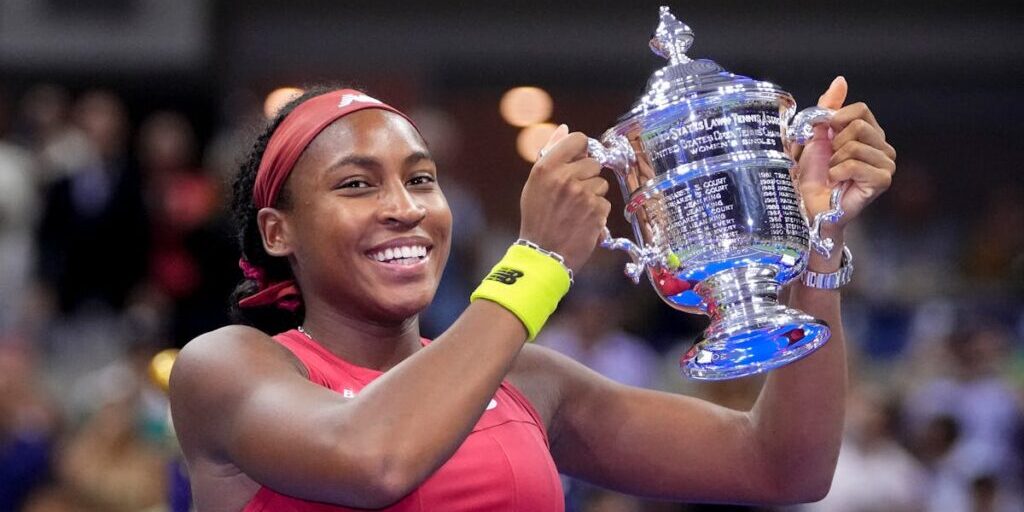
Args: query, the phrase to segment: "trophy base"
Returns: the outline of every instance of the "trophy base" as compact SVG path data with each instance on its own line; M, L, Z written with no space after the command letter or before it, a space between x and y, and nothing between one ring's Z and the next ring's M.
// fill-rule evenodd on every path
M830 338L830 329L825 323L795 309L780 305L777 299L780 286L774 279L779 270L777 266L756 264L743 268L726 270L712 276L697 285L696 290L707 303L712 322L704 334L680 360L681 371L685 376L699 380L724 380L762 373L800 359L823 345Z

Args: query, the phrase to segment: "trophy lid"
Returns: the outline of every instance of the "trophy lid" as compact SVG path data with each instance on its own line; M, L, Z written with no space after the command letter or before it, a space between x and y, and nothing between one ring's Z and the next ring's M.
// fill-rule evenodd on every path
M775 85L728 72L712 60L704 59L691 59L686 53L693 43L694 34L690 27L676 18L667 6L661 6L659 23L649 44L654 53L668 60L668 64L654 73L648 81L645 93L637 101L624 119L640 117L660 117L660 113L671 115L677 111L676 106L690 107L689 103L698 98L712 94L721 95L750 90L767 91L786 94Z

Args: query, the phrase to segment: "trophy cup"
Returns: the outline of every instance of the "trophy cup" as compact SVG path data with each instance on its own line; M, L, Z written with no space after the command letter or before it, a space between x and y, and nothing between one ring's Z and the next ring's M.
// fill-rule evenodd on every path
M613 238L606 228L602 247L628 251L632 260L625 272L636 284L645 270L659 296L676 310L709 315L711 324L680 361L681 373L694 379L721 380L764 372L801 358L824 344L831 334L826 323L778 302L779 289L805 270L810 249L830 256L834 242L819 233L823 222L836 222L843 213L839 206L842 185L833 190L830 211L819 213L810 225L789 170L796 164L783 149L786 141L805 143L813 134L813 126L831 118L832 110L814 107L797 113L793 96L771 83L729 73L711 60L692 60L685 54L694 40L691 29L661 6L660 21L650 45L653 52L667 59L669 64L652 74L645 93L600 141L589 139L588 153L616 174L625 200L625 216L632 225L637 242L624 238Z

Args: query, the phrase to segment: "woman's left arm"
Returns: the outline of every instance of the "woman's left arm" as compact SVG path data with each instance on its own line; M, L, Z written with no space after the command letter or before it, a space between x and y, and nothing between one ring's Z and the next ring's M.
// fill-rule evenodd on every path
M840 445L847 380L839 291L814 289L795 283L789 293L790 304L830 324L832 331L830 342L806 358L770 373L755 406L748 412L735 411L693 398L621 386L555 356L520 355L521 359L544 359L559 367L553 372L559 381L548 385L557 392L556 407L550 422L553 454L561 471L628 493L672 499L715 502L797 503L821 499L829 489ZM842 200L846 215L825 232L837 242L832 259L812 254L809 269L824 274L839 269L844 226L890 185L896 155L868 108L863 103L840 108L846 96L846 80L837 79L819 101L819 105L839 109L830 124L834 137L829 141L825 125L800 154L795 177L810 217L828 208L830 189L840 181L850 182Z
M770 373L761 394L750 415L767 460L774 461L773 473L785 479L777 484L791 486L814 498L824 497L830 486L841 441L847 383L845 340L840 312L840 291L807 287L798 280L788 289L790 305L826 322L831 327L831 338L824 346L803 360ZM841 108L847 92L846 80L837 78L819 101L819 106L838 109L829 126L834 134L830 141L824 126L801 152L794 176L810 218L828 209L832 188L843 182L847 183L841 202L845 213L837 224L825 224L822 234L832 237L835 242L831 257L825 258L812 249L808 269L820 273L834 273L840 268L844 243L844 227L861 213L865 207L889 187L895 170L895 150L886 141L884 132L867 106L860 103Z

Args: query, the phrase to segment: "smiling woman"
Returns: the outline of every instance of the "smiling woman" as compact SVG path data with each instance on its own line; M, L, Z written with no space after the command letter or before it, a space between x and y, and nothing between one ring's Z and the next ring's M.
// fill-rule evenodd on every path
M453 218L438 183L436 166L416 127L401 112L357 90L313 89L286 106L257 141L235 184L235 206L245 278L233 297L236 320L260 331L234 326L197 338L184 349L172 375L171 395L174 420L189 466L199 510L272 510L316 508L312 500L362 507L393 504L397 511L428 504L451 510L490 509L492 504L517 503L531 511L561 508L559 481L546 444L545 426L530 402L503 377L528 334L533 335L567 289L569 270L559 261L517 245L505 262L534 269L518 285L520 298L502 299L504 290L478 301L455 329L429 346L419 336L417 316L433 299L448 253ZM565 254L578 266L589 256L608 212L605 183L577 139L535 188L537 204L556 204L550 193L561 190L568 209L540 208L525 219L525 233ZM414 387L428 398L450 389L450 403L431 403L403 391ZM570 227L577 236L564 236L550 226ZM424 424L441 427L435 434L423 429ZM514 488L504 484L512 479L523 482ZM397 418L414 418L390 428ZM494 339L482 340L485 327ZM480 375L466 380L467 370ZM479 364L490 353L493 361Z
M794 284L790 303L834 326L830 344L803 360L773 373L752 411L732 411L696 399L618 385L551 351L524 343L536 336L594 250L611 208L599 163L587 154L587 137L559 126L531 171L522 191L520 237L482 282L459 319L433 342L420 338L418 316L433 300L448 253L453 219L439 184L437 168L417 128L401 112L357 90L315 89L289 103L257 140L235 183L235 205L245 278L232 299L238 323L198 337L181 350L169 380L174 427L188 464L197 511L332 511L373 508L401 511L563 510L558 471L629 493L679 500L786 503L819 499L828 488L839 445L845 372L838 292ZM817 138L802 150L797 181L812 216L827 205L828 179L851 180L847 220L889 186L895 158L870 110L859 103L838 110L831 123L835 139ZM834 272L841 261L813 255L809 264L816 272ZM836 82L821 101L841 108L846 82ZM842 226L832 237L842 242Z
M309 248L328 239L354 249L371 243L358 233L374 213L376 197L389 183L386 168L396 162L384 162L381 157L399 159L400 181L407 181L408 192L386 194L392 208L411 207L397 216L396 221L417 223L427 216L427 208L434 210L423 230L430 229L433 239L423 236L392 237L364 250L366 257L401 275L424 273L421 283L429 283L427 260L434 264L430 269L439 276L446 257L451 218L437 183L436 169L416 129L403 114L358 91L316 88L295 99L283 110L257 142L235 183L235 211L243 253L240 263L247 278L235 292L235 319L275 334L295 326L305 311L300 296L316 293L316 286L331 282L312 275L302 280L308 289L300 293L294 272L316 273L316 268L350 269L343 274L353 278L367 261L345 261L299 264L294 269L287 263L296 242ZM339 239L323 236L327 225L313 222L293 222L290 231L282 233L285 212L298 220L335 219L350 230ZM418 253L414 262L394 256L404 248L411 260L414 249ZM385 150L403 142L408 154ZM357 287L343 286L341 293L366 293ZM293 208L292 197L303 197L302 208ZM422 196L426 201L408 201L407 194ZM312 234L296 230L298 225L312 228ZM301 238L291 239L305 234L312 238L303 245ZM293 168L314 170L293 173ZM302 108L295 116L289 115L297 108ZM325 115L309 115L319 110ZM333 122L345 116L345 122ZM348 198L341 202L331 198Z
M256 219L266 252L272 257L293 260L292 269L306 304L345 304L348 311L382 322L412 318L429 304L447 258L451 227L451 213L437 182L436 168L414 126L401 114L372 101L356 101L338 109L340 95L344 103L345 91L320 95L298 107L325 108L329 119L341 112L339 118L321 130L298 157L284 187L293 202L284 208L273 208L268 197ZM424 258L413 261L394 257L395 249L408 251L424 249ZM377 260L378 253L392 254L385 262ZM259 175L254 193L260 205ZM272 171L267 171L267 183L273 179Z

